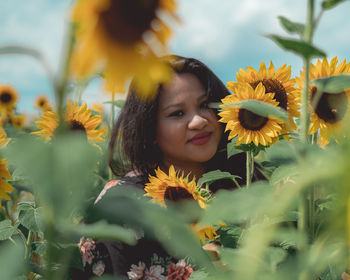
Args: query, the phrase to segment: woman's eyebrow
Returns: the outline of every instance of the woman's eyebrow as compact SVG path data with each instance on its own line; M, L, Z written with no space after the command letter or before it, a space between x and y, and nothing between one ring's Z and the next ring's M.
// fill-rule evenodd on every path
M170 104L164 107L161 111L165 111L170 108L173 107L180 107L184 105L184 102L182 102L178 103ZM197 99L198 103L199 102L204 99L207 99L208 98L206 94L204 94L200 96Z

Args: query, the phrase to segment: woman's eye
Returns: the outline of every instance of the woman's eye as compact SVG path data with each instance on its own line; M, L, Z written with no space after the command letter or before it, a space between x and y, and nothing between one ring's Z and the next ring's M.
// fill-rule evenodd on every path
M170 114L169 113L169 117L179 117L184 115L184 112L182 110L178 110L176 111L175 111Z

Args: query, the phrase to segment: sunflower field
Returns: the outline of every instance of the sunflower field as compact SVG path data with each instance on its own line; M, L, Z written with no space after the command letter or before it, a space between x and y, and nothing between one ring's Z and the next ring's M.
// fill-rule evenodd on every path
M284 65L276 69L273 63L261 63L258 69L249 66L236 72L236 81L227 81L227 87L232 93L219 103L209 105L220 110L220 122L224 123L229 134L227 158L242 152L246 153L247 181L242 187L237 183L235 174L217 170L206 173L198 181L186 179L171 166L168 174L157 168L155 176L150 176L144 192L130 191L126 188L113 188L104 195L103 203L93 204L105 186L112 186L117 179L108 166L109 150L108 144L119 109L123 106L123 100L116 98L117 94L123 93L131 78L144 99L151 102L158 83L165 83L172 79L172 70L159 57L168 53L168 44L172 31L165 18L177 23L181 22L176 13L177 0L130 1L126 0L75 0L72 4L64 51L58 73L53 73L41 53L34 49L20 45L0 45L0 55L15 54L32 57L45 69L55 94L55 100L51 102L46 95L39 95L34 102L41 116L29 122L16 110L19 94L14 85L0 84L0 276L1 280L48 279L70 279L71 268L82 270L88 259L86 240L113 240L131 245L136 243L135 229L145 232L161 243L170 254L186 261L188 270L179 279L270 279L323 279L350 279L350 80L350 63L328 55L312 43L322 14L337 6L341 6L344 0L305 1L307 20L303 24L280 16L278 20L290 37L271 34L265 36L282 48L299 56L304 65L299 75L292 77L291 65ZM105 89L110 93L109 110L105 111L97 104L89 108L83 94L84 88L96 77L103 79ZM235 191L221 190L213 195L208 191L210 184L220 179L232 179L238 187ZM171 188L181 189L191 200L176 205L165 203L164 199ZM168 271L161 271L157 278L149 278L134 274L136 267L132 268L128 279L170 279L170 265ZM257 168L268 180L252 182L253 169ZM103 266L96 269L96 279L116 279L103 274ZM120 161L120 155L116 151L113 158ZM315 12L319 3L320 15Z

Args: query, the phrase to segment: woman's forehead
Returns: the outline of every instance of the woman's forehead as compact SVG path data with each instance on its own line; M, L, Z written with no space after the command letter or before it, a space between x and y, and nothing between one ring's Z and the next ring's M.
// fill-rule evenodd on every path
M188 73L181 74L176 74L170 83L164 87L160 96L160 101L159 99L160 106L165 106L170 103L184 102L189 99L196 99L200 98L204 95L205 97L205 90L200 81L194 74Z

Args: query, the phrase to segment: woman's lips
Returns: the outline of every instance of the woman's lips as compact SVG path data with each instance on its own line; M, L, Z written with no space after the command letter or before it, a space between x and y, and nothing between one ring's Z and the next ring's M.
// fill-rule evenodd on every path
M189 140L190 143L196 145L202 145L208 142L210 138L212 133L211 132L207 132L205 133L201 133L195 136Z

